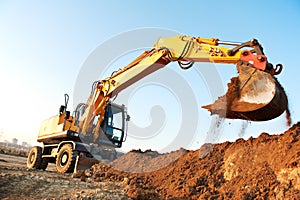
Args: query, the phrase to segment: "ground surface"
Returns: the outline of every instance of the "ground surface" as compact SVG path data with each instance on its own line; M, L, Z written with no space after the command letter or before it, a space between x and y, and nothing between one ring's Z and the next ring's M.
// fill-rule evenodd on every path
M53 198L60 199L175 199L300 199L300 122L281 135L270 135L263 132L258 138L240 139L233 143L227 142L220 144L207 144L195 151L189 151L182 149L164 155L153 151L146 151L134 150L122 156L113 162L107 165L100 163L93 166L89 169L72 175L58 175L52 165L45 171L27 171L25 167L25 158L4 155L0 153L0 198L13 199L49 199Z
M105 199L109 200L113 199L117 200L121 199L125 200L130 199L125 193L123 189L124 185L108 181L97 182L86 179L85 180L76 178L72 178L72 175L62 175L56 173L54 165L49 164L47 171L37 170L28 171L26 168L26 158L23 157L0 154L0 199L73 199Z

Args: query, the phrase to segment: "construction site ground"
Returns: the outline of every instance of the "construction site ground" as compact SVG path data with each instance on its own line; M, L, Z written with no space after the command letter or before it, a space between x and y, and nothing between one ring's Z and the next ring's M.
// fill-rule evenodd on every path
M38 170L26 170L26 158L24 157L0 154L0 199L33 199L31 200L40 199L104 199L109 200L113 199L118 200L120 199L125 200L130 199L124 191L123 186L111 181L94 182L94 181L85 180L74 178L72 174L58 174L55 170L55 165L50 163L46 171Z
M219 144L206 144L196 151L190 151L183 149L164 154L149 150L144 152L139 150L131 151L109 164L99 163L84 171L80 171L73 175L69 174L62 175L55 172L54 164L49 166L46 171L33 170L29 171L25 168L26 158L0 154L0 198L5 199L133 199L253 199L300 199L300 122L293 125L290 129L279 135L271 135L263 132L258 138L240 139L234 142L227 142Z

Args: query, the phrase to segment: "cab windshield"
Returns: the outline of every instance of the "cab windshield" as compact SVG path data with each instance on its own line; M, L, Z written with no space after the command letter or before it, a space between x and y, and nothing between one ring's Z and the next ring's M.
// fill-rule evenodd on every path
M109 104L106 108L106 112L105 121L106 121L104 129L105 133L105 134L108 138L110 140L114 143L120 144L121 143L122 143L124 131L124 109L123 111L122 107L119 107Z

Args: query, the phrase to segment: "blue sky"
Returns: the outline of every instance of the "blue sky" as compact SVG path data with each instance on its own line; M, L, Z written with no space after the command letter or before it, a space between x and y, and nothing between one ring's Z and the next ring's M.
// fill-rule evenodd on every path
M95 48L114 36L127 31L147 27L155 27L174 30L186 35L206 37L216 37L223 40L238 41L247 41L252 38L257 38L262 44L269 61L275 64L282 63L285 68L278 78L288 94L293 122L299 121L300 116L299 93L297 95L299 74L298 62L300 41L299 37L300 31L299 21L300 17L300 2L296 0L284 1L201 1L153 1L149 2L141 1L44 1L0 1L0 83L1 99L0 130L3 130L5 138L19 137L21 141L34 141L41 121L57 113L58 107L63 101L63 94L67 92L72 95L77 76L83 63ZM263 131L274 133L279 133L286 129L284 120L280 118L267 122L250 124L244 137L257 136ZM240 130L241 122L226 122L225 133L219 141L238 139L237 131ZM235 67L217 65L217 69L224 82L224 87L235 72ZM131 142L126 148L143 148ZM159 149L160 143L154 147Z

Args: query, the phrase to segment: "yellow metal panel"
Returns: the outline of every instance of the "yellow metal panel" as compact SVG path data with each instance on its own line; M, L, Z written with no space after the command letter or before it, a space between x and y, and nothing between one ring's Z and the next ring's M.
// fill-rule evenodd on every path
M63 130L63 128L64 124L62 123L58 125L60 116L56 115L42 122L41 126L39 131L38 138L41 137L48 136L52 134L53 134L64 131Z
M239 51L233 56L229 56L227 53L230 48L219 46L217 44L218 39L212 38L208 39L202 38L194 38L192 37L179 35L174 37L166 38L161 38L157 40L154 46L156 48L161 48L165 47L169 49L172 55L173 59L177 59L181 57L182 53L186 50L187 54L180 60L185 61L203 62L208 62L223 63L234 64L240 59L241 51ZM191 43L188 49L184 48L188 46L187 43L189 42Z
M114 79L110 79L104 86L104 87L108 92L108 93L112 92L117 88L121 86L126 83L126 82L139 76L143 77L149 74L145 71L151 66L155 66L153 65L157 64L157 69L158 69L164 66L157 63L157 62L165 53L166 52L161 50L155 52L151 55L142 60L136 65L133 67L126 70L126 73L121 73L113 78ZM108 90L109 88L109 92Z

